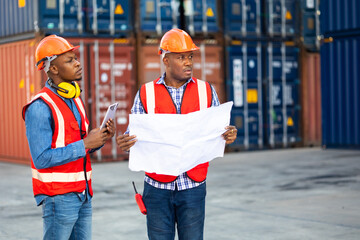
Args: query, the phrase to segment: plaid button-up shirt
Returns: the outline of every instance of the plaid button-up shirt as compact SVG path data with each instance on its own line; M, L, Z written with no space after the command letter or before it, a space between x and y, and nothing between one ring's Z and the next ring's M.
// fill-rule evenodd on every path
M199 183L194 181L187 177L186 173L181 173L183 174L179 175L175 181L170 183L162 183L154 180L146 176L144 180L152 186L157 188L171 190L175 190L176 185L178 190L183 190L192 188L200 185L206 181L204 181ZM170 86L167 86L164 80L165 72L161 77L155 84L162 84L166 87L172 98L176 106L177 112L180 112L182 97L185 89L187 85L190 81L196 82L191 78L183 85L179 88L175 88ZM146 114L142 104L140 100L139 91L138 91L135 97L134 103L130 113L135 114ZM216 106L220 105L218 97L215 91L211 85L212 93L212 106Z

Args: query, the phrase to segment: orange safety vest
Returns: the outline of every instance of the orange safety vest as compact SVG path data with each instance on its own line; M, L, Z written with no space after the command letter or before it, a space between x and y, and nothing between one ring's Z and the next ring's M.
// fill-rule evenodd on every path
M147 114L155 114L159 113L176 114L176 107L166 87L162 84L155 84L160 79L158 79L140 86L140 100ZM185 88L181 105L180 114L186 114L210 107L212 103L212 91L209 83L204 81L193 78L194 82L190 81ZM187 176L194 181L201 182L205 180L207 175L209 162L201 164L186 172ZM177 176L173 176L146 172L147 176L159 182L166 183L172 182L176 180Z
M31 161L32 173L32 179L34 196L41 194L52 196L73 192L82 193L86 188L86 182L88 183L90 196L93 195L91 180L92 169L89 154L86 154L86 157L58 166L42 169L36 169L32 159ZM45 86L28 104L24 106L22 114L25 120L25 111L34 100L40 98L50 107L54 121L54 130L52 140L51 149L64 147L71 143L81 140L81 130L83 129L85 135L82 137L86 137L88 130L89 122L85 112L84 104L80 98L74 98L75 104L80 114L82 125L80 129L77 121L73 113L64 101L57 95Z

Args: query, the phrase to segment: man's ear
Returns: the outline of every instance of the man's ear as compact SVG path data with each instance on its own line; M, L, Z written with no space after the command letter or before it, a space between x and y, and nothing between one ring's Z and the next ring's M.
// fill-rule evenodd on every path
M163 62L165 66L168 66L169 62L169 60L167 56L166 55L163 59Z
M49 68L49 72L55 75L59 74L58 73L58 69L56 65L52 64L51 64Z

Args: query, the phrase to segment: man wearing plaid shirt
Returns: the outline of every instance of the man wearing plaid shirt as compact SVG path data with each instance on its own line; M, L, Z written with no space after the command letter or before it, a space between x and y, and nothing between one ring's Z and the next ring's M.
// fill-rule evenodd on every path
M177 228L179 240L203 240L203 234L205 214L206 178L208 163L198 166L178 176L159 175L154 173L145 173L143 198L147 211L147 222L148 236L150 240L169 240L175 238L175 224ZM173 29L165 33L161 41L159 53L162 57L166 72L158 79L142 86L136 95L132 109L132 114L171 113L184 114L220 104L216 93L211 85L192 77L193 57L193 51L199 50L187 33L178 29ZM125 134L117 137L117 142L122 151L128 151L136 143L136 136L130 136L127 131ZM231 144L236 139L237 131L234 126L228 126L223 136L227 144Z

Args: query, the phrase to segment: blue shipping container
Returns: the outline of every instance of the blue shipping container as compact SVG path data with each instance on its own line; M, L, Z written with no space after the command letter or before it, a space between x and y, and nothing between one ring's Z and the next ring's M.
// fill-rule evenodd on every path
M131 1L127 0L111 0L107 1L99 0L88 0L88 8L86 16L88 21L87 30L88 32L96 34L101 33L110 33L110 35L114 35L116 33L127 33L133 30L131 22L131 12L132 10Z
M346 32L350 32L355 31L360 33L360 16L359 12L360 8L360 1L356 0L328 0L324 1L320 1L320 9L321 13L320 17L321 25L321 33L327 37L332 35L336 33L343 34Z
M297 143L301 140L300 136L299 121L299 112L300 108L299 101L299 81L298 58L299 48L287 46L285 43L267 43L266 60L266 82L267 106L266 117L267 121L266 130L267 135L266 142L272 147L281 146L285 147Z
M243 148L247 149L252 148L263 148L263 121L262 80L262 49L261 42L243 42L241 46L231 46L227 47L227 59L228 77L226 82L227 86L227 95L229 101L235 101L231 115L231 124L235 126L238 130L238 136L236 141L230 146L234 148Z
M158 0L140 0L140 28L142 32L151 33L155 33L160 36L164 33L173 28L178 28L179 8L179 2L175 2L171 0L162 0L161 2Z
M360 35L343 38L334 38L333 42L323 44L321 48L321 86L322 108L322 137L323 145L327 147L347 147L360 148L360 99L359 95L360 91L360 70L359 66L360 52Z
M266 30L268 35L272 37L277 36L285 37L288 36L296 36L299 32L299 0L266 0L266 20L265 18L266 26Z
M242 1L236 0L223 0L224 10L224 29L226 34L230 36L238 37L261 36L261 0L246 0Z
M69 0L65 1L57 0L24 0L20 1L6 0L0 1L0 37L10 37L18 35L30 34L33 35L38 32L45 34L59 34L63 36L91 36L98 33L103 33L107 36L126 31L130 32L132 28L129 5L131 1L127 0L113 0L109 1L89 0Z
M193 35L206 35L210 33L217 33L219 30L219 21L217 9L217 0L184 0L185 21L186 31Z

